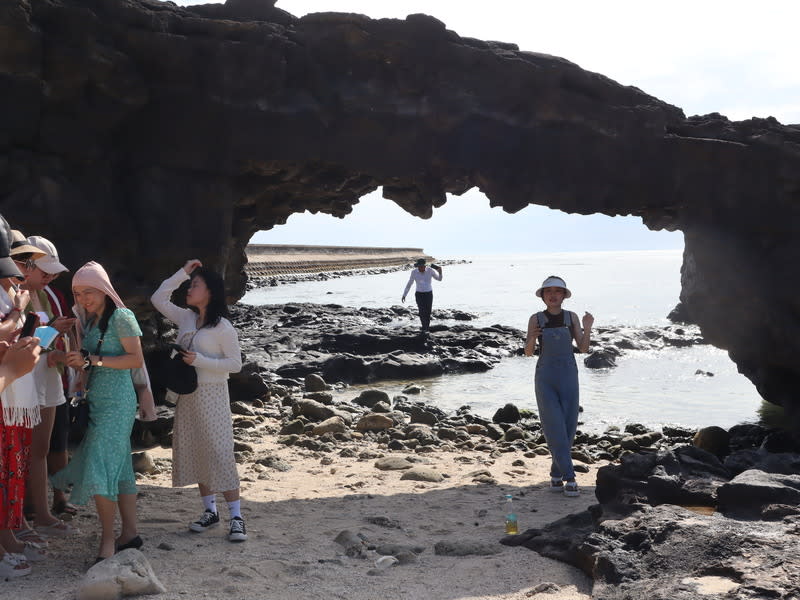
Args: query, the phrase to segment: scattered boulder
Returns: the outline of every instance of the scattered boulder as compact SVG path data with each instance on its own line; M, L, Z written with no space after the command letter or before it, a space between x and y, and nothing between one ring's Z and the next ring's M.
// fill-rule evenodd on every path
M122 551L92 566L87 572L79 586L77 593L78 600L114 600L125 597L166 593L166 589L156 576L144 554L138 550L130 548Z
M134 472L138 473L151 474L155 473L157 469L155 462L151 454L147 452L141 452L132 454L133 468Z
M392 419L384 414L376 413L368 413L360 418L355 427L357 431L382 431L390 428L394 426Z
M380 470L402 470L411 468L415 465L405 458L397 456L390 456L379 459L374 466Z
M321 436L328 433L343 433L347 430L347 426L341 416L336 415L329 418L315 426L312 431L312 435Z
M414 466L403 473L400 480L408 480L438 483L444 480L442 474L428 467L422 466Z
M304 380L306 392L321 392L325 391L330 388L323 378L323 377L315 373L311 373L306 375Z
M292 407L293 413L296 415L303 415L314 421L323 421L332 417L335 413L331 408L317 401L309 399L300 399Z
M496 411L492 419L493 423L517 423L520 419L520 410L513 404L509 403Z
M719 457L723 457L730 452L730 434L725 429L715 426L710 426L698 430L692 441L693 445Z
M353 403L371 409L376 403L381 402L390 405L391 403L389 395L385 392L375 389L363 390L357 397L352 400Z

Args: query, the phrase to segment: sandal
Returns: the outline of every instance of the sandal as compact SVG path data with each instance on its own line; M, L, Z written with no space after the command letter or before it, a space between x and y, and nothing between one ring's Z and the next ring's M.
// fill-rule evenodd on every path
M48 545L47 539L41 536L33 529L27 527L12 531L17 541L28 542L32 542L43 547L47 547Z
M0 578L13 578L27 575L31 572L31 568L29 564L22 555L6 552L0 560Z
M567 481L564 486L564 495L568 497L578 497L580 494L578 486L576 481Z
M75 535L81 532L78 529L73 527L59 519L49 525L36 525L35 528L37 532L47 537L62 537Z
M67 514L75 517L78 513L78 509L73 505L65 500L63 500L56 503L55 502L51 508L51 512L55 515Z

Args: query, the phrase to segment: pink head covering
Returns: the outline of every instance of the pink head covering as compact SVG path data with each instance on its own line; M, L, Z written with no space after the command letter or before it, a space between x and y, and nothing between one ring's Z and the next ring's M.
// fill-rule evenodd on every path
M85 286L95 288L110 296L118 308L125 308L124 304L115 290L105 269L98 262L90 261L84 265L73 275L72 286ZM85 317L85 311L76 305L72 310L79 309Z

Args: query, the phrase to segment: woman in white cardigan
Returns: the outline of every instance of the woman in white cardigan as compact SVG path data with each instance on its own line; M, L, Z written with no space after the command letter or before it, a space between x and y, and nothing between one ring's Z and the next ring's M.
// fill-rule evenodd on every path
M216 493L221 491L229 507L231 517L228 539L235 542L247 540L246 530L240 507L239 480L234 455L234 445L230 404L227 382L230 373L238 372L242 365L237 333L228 318L223 279L218 274L203 267L199 260L192 259L161 285L151 298L154 307L179 327L176 342L183 347L183 361L197 369L198 387L193 393L179 396L174 418L172 487L180 487L197 483L205 508L200 518L189 525L190 531L203 532L219 524L219 516L216 505ZM187 308L180 308L171 302L171 294L187 279L191 279L186 298Z

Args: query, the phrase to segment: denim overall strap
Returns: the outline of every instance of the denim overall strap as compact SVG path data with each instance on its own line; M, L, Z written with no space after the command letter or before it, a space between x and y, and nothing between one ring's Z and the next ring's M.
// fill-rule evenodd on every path
M564 312L564 327L545 328L546 318L545 313L537 313L537 319L542 329L540 344L540 354L536 365L535 388L538 409L543 432L552 456L551 478L573 479L575 475L571 455L571 449L577 427L579 401L577 367L574 355L570 312Z

